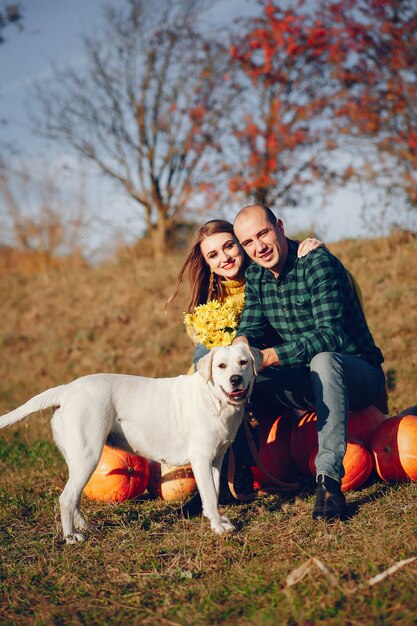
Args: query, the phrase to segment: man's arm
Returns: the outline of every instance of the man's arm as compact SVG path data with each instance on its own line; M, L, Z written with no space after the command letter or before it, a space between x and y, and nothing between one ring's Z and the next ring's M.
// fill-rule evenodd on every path
M345 341L343 295L344 284L342 278L343 268L333 256L327 253L319 254L308 265L305 272L306 290L311 309L311 328L278 346L274 348L281 365L302 366L307 366L315 355L322 352L340 352Z
M249 341L247 337L245 336L236 336L232 342L232 346L233 345L241 343L244 343L249 346Z
M263 349L264 361L263 367L282 365L301 366L307 366L315 355L321 352L337 352L341 350L344 340L343 287L341 276L342 272L337 260L327 252L317 251L315 257L310 258L305 272L306 290L306 295L310 309L311 321L310 328L303 333L283 337L283 343L270 348ZM245 290L245 304L235 343L241 337L246 339L247 343L259 347L265 335L265 330L271 326L264 315L257 288L252 282L249 275Z
M237 334L233 342L234 343L244 342L258 348L264 340L266 328L269 327L269 322L264 316L257 288L252 282L248 271L245 289L244 307L241 316Z

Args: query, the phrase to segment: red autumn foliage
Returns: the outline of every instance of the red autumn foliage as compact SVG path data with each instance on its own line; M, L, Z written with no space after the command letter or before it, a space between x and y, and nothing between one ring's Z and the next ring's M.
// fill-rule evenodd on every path
M262 16L247 23L231 44L230 55L249 81L250 97L243 99L242 105L247 107L247 113L235 124L234 133L237 145L238 162L225 164L225 169L229 178L229 187L232 192L239 192L245 196L252 196L254 200L272 205L278 200L292 203L304 186L312 182L321 168L317 168L318 151L310 148L318 143L318 129L314 122L327 106L327 102L319 88L320 82L322 56L326 48L326 34L323 25L312 16L301 12L297 8L285 9L271 2L265 2Z
M277 202L291 204L316 177L345 184L353 177L372 182L389 193L396 194L400 190L410 205L417 206L417 8L414 0L342 0L319 3L288 3L266 0L260 17L247 22L230 47L231 56L247 78L252 90L250 96L241 100L251 109L252 119L236 122L234 130L239 162L225 165L231 190L272 205ZM341 171L336 168L332 171L331 155L338 146L352 156L351 163Z
M365 138L368 148L371 144L375 153L367 152L368 166L375 180L385 180L386 185L404 191L410 204L416 206L417 126L417 7L414 0L340 0L335 3L324 3L320 16L327 29L329 53L327 58L333 79L332 94L335 128L341 134L360 139L363 146ZM380 156L385 155L385 162Z

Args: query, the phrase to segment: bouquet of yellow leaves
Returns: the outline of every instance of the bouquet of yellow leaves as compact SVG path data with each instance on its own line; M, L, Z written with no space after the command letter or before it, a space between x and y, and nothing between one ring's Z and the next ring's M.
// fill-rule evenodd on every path
M194 343L201 343L209 349L219 346L229 346L235 337L239 322L241 310L232 303L227 301L222 303L216 300L211 300L205 304L201 304L195 308L193 313L184 313L184 321L185 325L194 331Z

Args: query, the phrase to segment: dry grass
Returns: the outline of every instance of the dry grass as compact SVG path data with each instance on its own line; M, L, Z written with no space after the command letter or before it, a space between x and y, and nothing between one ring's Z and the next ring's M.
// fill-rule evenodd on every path
M415 595L416 561L371 588L365 581L402 559L417 555L416 483L389 485L376 481L347 497L352 518L346 523L314 524L310 518L314 497L307 491L297 498L270 496L246 505L224 507L239 531L225 538L214 537L201 517L183 521L169 504L147 500L111 506L84 501L84 507L95 528L84 545L64 546L61 540L57 498L65 482L65 466L51 439L48 413L1 432L0 447L0 539L2 562L0 573L0 623L5 624L140 624L165 625L234 624L286 625L319 624L414 624L417 607ZM166 317L162 305L172 286L180 259L174 257L162 272L153 264L126 256L117 262L97 268L50 269L49 273L26 276L11 274L0 277L1 300L0 361L0 415L40 390L90 372L107 371L163 376L187 371L193 350L184 333L180 316L185 302L180 300ZM390 392L390 413L394 413L416 403L416 303L417 277L414 268L417 240L410 235L398 235L387 239L343 242L332 247L361 283L370 327L386 358L385 368L395 385ZM286 587L287 574L314 555L333 573L333 578L314 568L296 586Z
M385 358L384 368L391 386L390 395L390 414L394 414L411 405L417 404L416 390L417 386L417 352L414 347L417 331L417 274L414 268L417 249L417 237L410 233L398 232L387 238L377 240L345 241L331 247L332 251L337 254L358 280L363 293L366 312L370 327L376 342L382 348Z

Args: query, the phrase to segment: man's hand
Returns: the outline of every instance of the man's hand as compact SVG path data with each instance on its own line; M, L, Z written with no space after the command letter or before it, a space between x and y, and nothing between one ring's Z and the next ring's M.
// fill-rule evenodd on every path
M263 361L262 366L259 371L261 371L267 367L271 366L275 366L280 364L279 358L274 348L268 348L261 350L261 351L263 355Z
M244 343L248 346L249 346L249 342L247 338L244 336L237 336L239 337L235 337L232 342L232 345L235 345L240 343Z
M263 357L262 365L258 369L258 373L265 369L266 367L279 365L280 363L278 356L274 348L267 348L260 351ZM244 343L249 346L248 339L244 336L237 336L232 342L232 344Z

